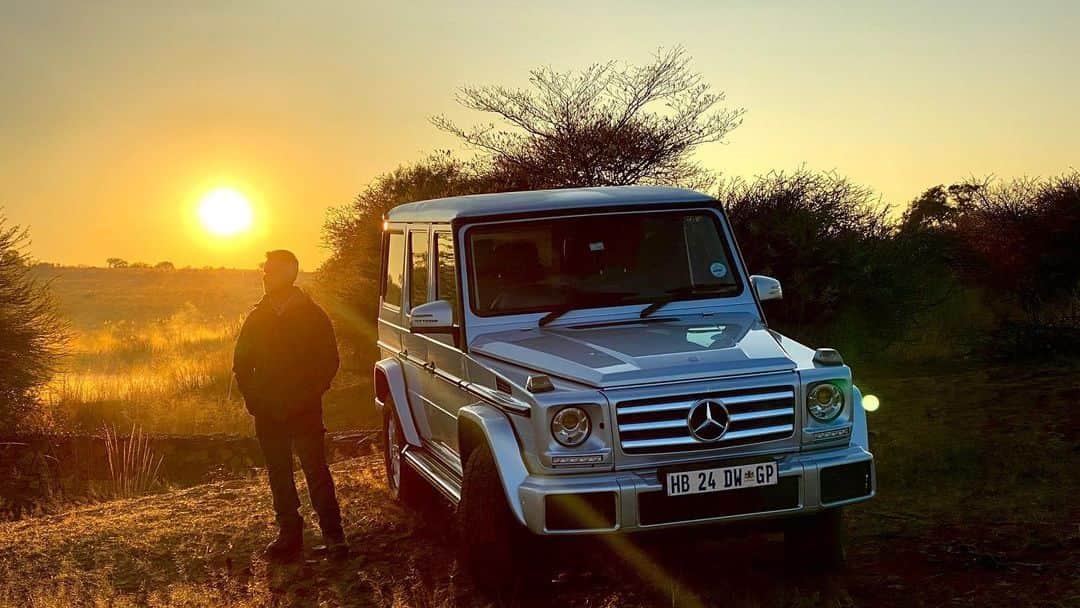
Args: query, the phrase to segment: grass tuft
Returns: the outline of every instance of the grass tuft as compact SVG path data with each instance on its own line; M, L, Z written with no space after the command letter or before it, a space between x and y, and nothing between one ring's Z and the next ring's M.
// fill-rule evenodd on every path
M126 438L120 437L115 430L108 427L103 428L110 475L110 488L112 496L118 498L129 498L146 494L159 485L163 455L155 455L150 444L150 438L138 427L133 426L130 435Z

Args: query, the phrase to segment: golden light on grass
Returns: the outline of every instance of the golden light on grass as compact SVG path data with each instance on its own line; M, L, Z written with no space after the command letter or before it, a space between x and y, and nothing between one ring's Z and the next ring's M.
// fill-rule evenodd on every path
M869 412L873 412L877 410L880 405L879 398L874 395L871 394L863 396L862 401L862 405L865 410Z
M246 196L234 189L226 187L219 187L207 193L200 201L198 209L198 216L203 226L211 233L220 236L232 236L247 231L251 227L253 220L252 206Z

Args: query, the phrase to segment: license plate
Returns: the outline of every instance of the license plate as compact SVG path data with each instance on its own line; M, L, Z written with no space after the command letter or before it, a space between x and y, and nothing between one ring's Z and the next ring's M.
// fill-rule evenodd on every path
M733 466L673 472L667 473L666 486L668 496L678 496L713 492L760 486L774 485L778 483L778 468L776 462L768 462Z

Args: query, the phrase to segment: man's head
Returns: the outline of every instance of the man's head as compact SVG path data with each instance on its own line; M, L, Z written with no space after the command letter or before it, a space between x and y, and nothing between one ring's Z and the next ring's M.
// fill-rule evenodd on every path
M266 293L271 293L283 290L293 285L298 275L298 261L295 255L287 250L275 250L266 252L266 260L263 265L263 282Z

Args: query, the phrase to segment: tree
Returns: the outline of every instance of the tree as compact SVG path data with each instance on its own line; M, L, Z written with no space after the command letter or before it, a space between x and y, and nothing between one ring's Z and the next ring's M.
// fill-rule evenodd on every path
M383 218L390 209L400 204L434 198L488 192L495 188L489 169L483 163L467 162L453 158L447 151L432 155L417 163L402 166L378 177L349 204L330 210L323 228L323 243L332 255L319 269L317 279L323 296L329 299L331 312L340 322L339 332L343 340L351 342L358 351L366 352L373 348L374 319L376 315Z
M175 265L170 261L162 261L154 265L154 269L165 270L175 270Z
M691 160L691 153L702 144L720 141L741 123L744 110L719 107L725 94L714 91L701 75L689 70L690 58L682 48L658 51L652 64L642 66L620 65L613 62L595 64L579 72L557 72L547 66L531 71L531 91L497 86L465 87L459 91L458 102L467 108L495 115L505 126L498 129L492 124L463 129L444 116L432 118L432 123L483 153L501 180L500 189L517 190L561 187L626 185L640 183L706 188L712 181L712 174Z
M36 402L36 391L51 378L55 364L67 337L67 327L59 315L47 285L36 280L30 272L32 262L26 251L29 233L17 226L8 226L5 219L0 215L0 431L16 430L26 420Z
M127 261L117 257L110 257L112 258L107 258L106 263L109 268L126 268L129 266Z

